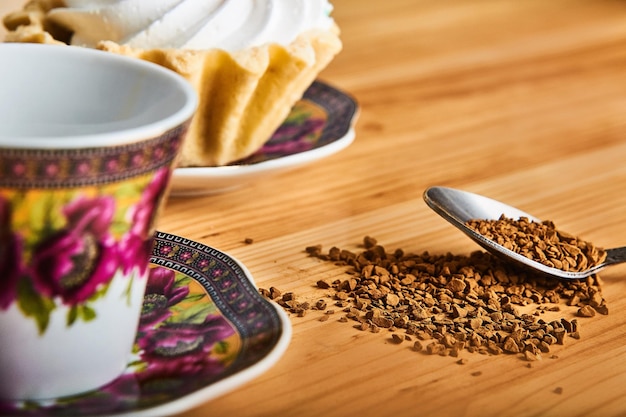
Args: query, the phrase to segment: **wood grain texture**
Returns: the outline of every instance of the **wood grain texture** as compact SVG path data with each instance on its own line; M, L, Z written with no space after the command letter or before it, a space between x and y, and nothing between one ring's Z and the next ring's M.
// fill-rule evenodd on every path
M554 220L558 227L605 247L626 245L626 3L622 0L393 0L334 0L334 15L341 29L345 48L320 78L354 95L361 107L355 142L347 149L320 162L219 195L170 199L158 228L225 250L246 264L261 287L273 286L313 299L319 295L313 284L319 279L344 276L341 268L307 257L303 249L312 244L357 249L364 235L374 236L389 249L402 248L408 251L468 253L478 247L427 208L420 194L430 185L445 185L476 192L513 204L539 217ZM490 356L464 353L467 365L457 365L455 359L414 353L407 344L393 345L385 333L360 332L334 318L322 324L314 314L292 319L295 335L284 357L267 373L233 392L178 417L223 416L626 416L626 265L609 268L601 274L610 315L581 320L581 340L570 340L555 351L556 359L545 358L528 369L525 362L510 355Z

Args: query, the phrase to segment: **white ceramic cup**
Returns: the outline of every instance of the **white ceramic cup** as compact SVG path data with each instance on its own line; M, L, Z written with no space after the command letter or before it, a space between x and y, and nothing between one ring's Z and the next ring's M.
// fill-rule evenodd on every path
M131 354L143 300L155 221L168 189L177 154L197 104L195 92L183 78L165 68L143 61L79 47L4 43L0 48L0 398L22 400L57 398L95 389L113 380L123 372Z

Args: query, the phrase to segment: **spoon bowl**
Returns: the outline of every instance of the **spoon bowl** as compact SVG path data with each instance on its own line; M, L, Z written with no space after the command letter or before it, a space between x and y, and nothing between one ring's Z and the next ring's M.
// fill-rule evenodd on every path
M597 272L607 266L619 263L626 262L626 247L615 248L606 250L607 256L603 262L583 271L566 271L545 265L508 249L467 226L466 222L473 219L496 220L502 215L515 219L526 216L530 221L541 222L541 220L516 208L495 200L476 194L451 188L437 186L428 188L424 193L423 197L428 206L445 219L464 233L489 252L513 261L525 267L550 276L562 279L584 279Z

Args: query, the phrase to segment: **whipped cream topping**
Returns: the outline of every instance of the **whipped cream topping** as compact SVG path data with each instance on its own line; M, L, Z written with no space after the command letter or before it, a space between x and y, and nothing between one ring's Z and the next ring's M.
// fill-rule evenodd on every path
M249 47L272 43L287 45L301 33L311 29L329 30L334 23L330 15L333 6L326 0L64 0L67 7L55 8L48 15L50 19L74 32L71 43L78 46L95 47L100 40L109 40L124 45L143 49L158 48L203 49L219 48L232 52Z

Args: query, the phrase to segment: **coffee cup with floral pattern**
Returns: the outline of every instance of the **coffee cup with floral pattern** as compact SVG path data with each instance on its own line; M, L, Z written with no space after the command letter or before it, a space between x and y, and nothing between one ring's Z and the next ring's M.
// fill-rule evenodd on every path
M156 221L165 199L178 153L197 102L195 92L182 77L160 66L106 52L63 46L0 43L0 223L0 398L22 400L56 398L95 389L110 382L122 373L131 356L145 289Z

